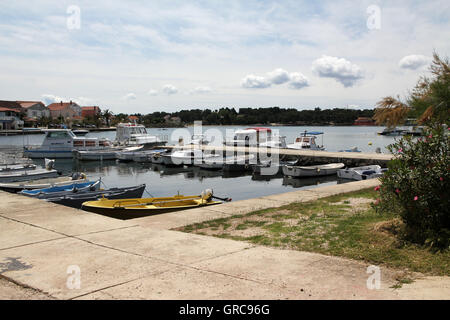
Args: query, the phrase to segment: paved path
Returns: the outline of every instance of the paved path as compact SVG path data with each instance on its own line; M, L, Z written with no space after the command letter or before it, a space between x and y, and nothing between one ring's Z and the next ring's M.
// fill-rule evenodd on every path
M286 193L281 195L227 203L209 208L191 210L123 221L12 194L0 192L0 299L355 299L450 298L450 282L448 277L443 278L433 277L417 281L398 290L389 288L395 283L396 271L381 267L381 289L371 290L367 289L367 264L352 260L304 252L274 249L236 241L174 231L168 229L193 223L269 207L274 207L295 201L306 201L376 185L377 180L371 180ZM80 270L80 286L73 288L73 275L67 272Z

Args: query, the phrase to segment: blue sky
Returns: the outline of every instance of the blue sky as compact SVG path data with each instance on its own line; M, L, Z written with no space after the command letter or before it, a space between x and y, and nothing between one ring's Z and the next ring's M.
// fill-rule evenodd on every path
M395 94L405 95L421 74L426 74L430 56L435 49L443 56L450 56L450 8L447 1L154 1L0 1L0 100L42 100L46 102L72 99L83 105L99 105L117 112L133 112L174 111L181 108L217 108L223 106L246 107L273 106L305 108L350 107L372 108L381 97ZM75 22L71 5L80 10L79 28L68 29L68 19ZM379 23L379 28L368 27L368 20L375 17ZM368 10L374 6L379 9L379 15Z

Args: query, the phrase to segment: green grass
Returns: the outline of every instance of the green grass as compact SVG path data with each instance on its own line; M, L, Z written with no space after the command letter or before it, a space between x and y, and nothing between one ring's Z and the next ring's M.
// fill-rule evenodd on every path
M372 188L359 191L320 199L315 201L300 203L294 203L278 208L260 210L243 215L239 215L195 224L178 229L187 232L204 233L207 228L210 235L268 246L313 252L356 259L379 265L384 265L395 268L435 275L450 275L450 251L434 252L427 248L403 241L390 232L383 230L376 230L375 225L396 220L396 216L379 215L369 206L362 207L359 211L351 206L350 198L358 198L375 199L377 194ZM249 228L258 228L262 234L246 237L234 234L233 230L245 230ZM409 279L400 280L396 286L400 286Z

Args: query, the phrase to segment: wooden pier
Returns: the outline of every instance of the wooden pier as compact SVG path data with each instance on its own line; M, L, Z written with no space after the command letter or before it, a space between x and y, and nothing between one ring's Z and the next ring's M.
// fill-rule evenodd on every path
M377 164L383 167L386 167L388 162L393 159L393 154L353 152L334 152L311 150L303 150L287 149L269 148L247 147L225 146L197 145L185 145L183 146L169 146L157 147L172 149L176 148L191 149L200 149L204 151L218 153L222 152L224 155L243 154L255 154L256 156L265 155L266 157L273 158L277 153L280 159L296 159L300 160L300 163L305 165L310 164L316 164L336 162L341 162L349 166L360 166Z

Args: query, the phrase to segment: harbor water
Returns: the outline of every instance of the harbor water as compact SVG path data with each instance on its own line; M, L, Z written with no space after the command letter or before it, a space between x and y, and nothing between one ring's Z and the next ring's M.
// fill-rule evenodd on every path
M102 178L103 188L132 186L145 183L148 193L144 193L143 197L154 196L170 196L178 193L187 195L198 194L205 189L212 189L217 196L227 196L235 200L240 200L276 194L301 189L308 189L320 186L349 182L344 180L338 180L337 176L301 179L291 178L280 175L270 177L251 174L253 172L226 173L221 170L215 171L201 169L197 167L166 167L162 165L133 163L121 163L114 160L85 162L68 159L56 159L55 168L67 174L77 171L86 173L91 179ZM270 128L286 138L287 143L293 143L296 137L306 130L323 132L323 143L327 151L337 151L350 148L355 146L363 152L374 152L378 148L387 153L386 146L392 143L395 138L378 135L377 132L383 131L383 127L366 127L362 126L336 127L298 127L282 126ZM3 155L1 161L13 162L12 157L21 157L22 146L33 145L40 145L45 135L39 134L28 135L0 136L0 151ZM194 132L193 126L186 128L169 128L165 129L153 128L147 129L149 133L168 139L170 144L175 144L182 136L186 142ZM231 136L235 130L245 128L240 126L216 126L212 127L204 126L201 131L210 139L214 138L216 143L221 143L220 139ZM102 137L114 140L116 135L114 131L88 133L87 137ZM44 161L39 159L32 162L42 165ZM318 143L322 144L322 137L318 137Z

